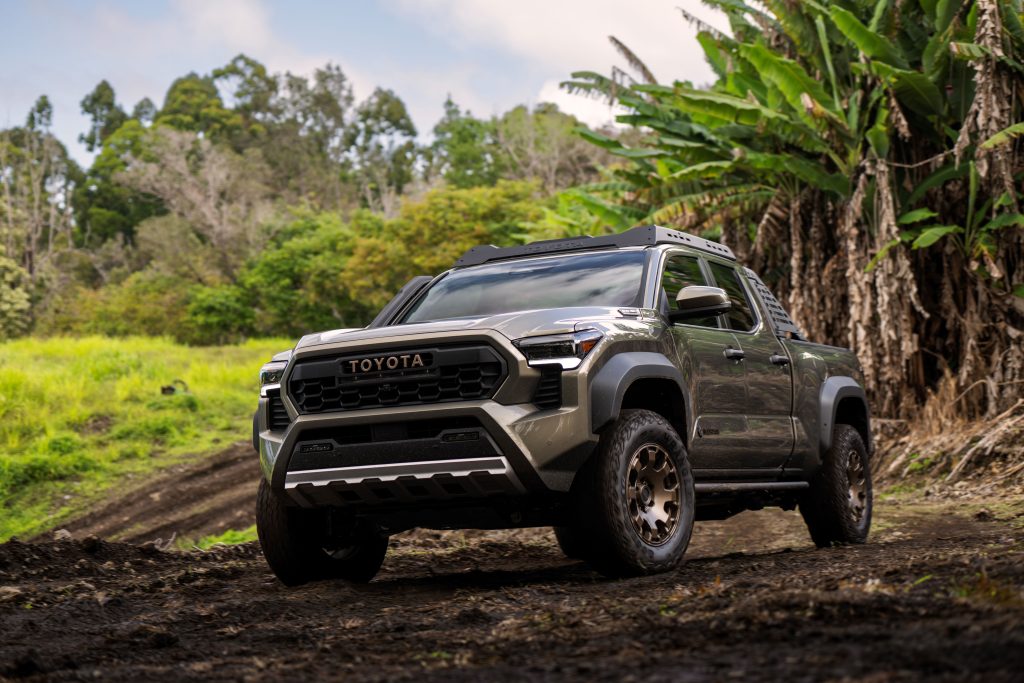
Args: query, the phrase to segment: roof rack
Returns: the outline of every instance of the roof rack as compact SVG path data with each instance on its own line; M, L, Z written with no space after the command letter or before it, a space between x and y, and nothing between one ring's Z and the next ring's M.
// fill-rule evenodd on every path
M727 259L736 260L732 250L721 244L687 233L655 225L637 226L621 233L595 237L585 236L533 242L529 244L505 248L499 248L492 245L483 245L471 248L455 263L455 267L463 267L483 264L487 262L562 252L610 248L649 246L660 244L677 244L708 252Z

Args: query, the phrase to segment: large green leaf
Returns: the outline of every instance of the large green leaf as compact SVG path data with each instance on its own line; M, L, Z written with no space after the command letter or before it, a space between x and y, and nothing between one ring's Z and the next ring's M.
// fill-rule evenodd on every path
M865 26L854 14L839 6L831 6L830 15L837 28L864 54L872 59L881 61L902 69L908 69L909 65L903 55L888 39Z
M697 39L703 50L705 55L705 59L719 78L725 78L729 70L727 61L718 45L718 41L709 33L705 31L702 31L697 34Z
M702 114L715 117L721 120L749 125L755 124L762 119L784 118L781 114L756 103L730 95L692 89L685 89L677 93L676 99L681 109L693 114Z
M589 129L581 126L574 129L575 133L584 139L593 144L611 151L616 151L622 148L622 144L618 139L612 138L595 131Z
M957 166L953 163L949 163L933 173L914 188L904 205L910 206L917 204L926 192L942 185L952 180L964 177L968 172L968 167L965 165Z
M809 96L813 101L838 119L837 113L833 108L831 100L818 81L810 76L798 62L779 56L762 44L748 45L740 45L740 54L754 66L762 77L772 83L781 93L792 108L802 115L806 115L804 96Z
M887 158L890 145L890 132L888 118L890 113L888 107L882 106L878 108L874 125L864 133L868 142L877 157L882 159Z
M735 162L731 161L710 161L693 165L680 170L672 174L671 178L675 181L690 180L700 178L718 178L724 173L732 170L735 166Z
M918 249L931 246L944 236L951 234L964 232L962 227L954 225L937 225L925 227L913 242L913 248Z
M831 173L819 163L791 155L747 152L740 162L760 171L767 171L781 176L790 175L795 177L807 184L836 194L843 198L849 191L849 181L843 174Z
M983 142L980 146L982 149L989 150L1011 143L1016 138L1024 135L1024 122L1020 122L1012 125L1000 131Z
M926 76L919 72L895 68L883 63L876 63L873 67L875 71L892 89L899 101L911 109L925 116L942 114L944 101L938 87Z
M989 232L1007 227L1024 227L1024 215L1017 213L1003 213L985 224L982 229Z
M922 221L927 219L936 217L938 214L933 210L926 208L920 208L906 213L900 216L897 222L902 225L910 224Z
M935 27L937 32L944 32L951 24L953 19L964 3L963 0L939 0L936 4L935 17Z

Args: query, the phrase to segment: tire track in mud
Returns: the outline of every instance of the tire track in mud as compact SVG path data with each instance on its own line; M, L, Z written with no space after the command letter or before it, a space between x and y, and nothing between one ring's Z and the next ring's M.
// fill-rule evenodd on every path
M173 466L137 487L122 491L112 491L108 502L60 526L76 537L81 538L92 535L107 539L139 543L176 538L197 539L231 529L244 529L254 524L255 495L260 474L258 459L249 442L239 442L220 452L197 462Z
M612 582L561 556L548 529L489 532L412 532L395 537L379 578L364 587L329 581L286 590L272 578L255 544L197 552L163 552L153 547L93 540L0 544L0 679L46 681L98 678L113 681L248 680L443 681L568 680L721 681L725 680L1018 681L1024 668L1024 533L1019 500L974 519L968 506L946 503L878 504L878 533L864 546L816 550L810 545L798 514L769 510L697 525L688 563L668 574Z

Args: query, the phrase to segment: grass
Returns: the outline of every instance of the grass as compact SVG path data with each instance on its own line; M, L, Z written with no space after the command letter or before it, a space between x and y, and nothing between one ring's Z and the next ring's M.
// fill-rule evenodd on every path
M226 347L186 347L162 338L84 338L25 339L0 343L0 542L15 535L28 536L50 529L77 510L109 494L114 485L189 458L207 455L233 442L249 438L256 400L258 367L275 352L291 346L287 340L262 340ZM180 379L188 385L188 393L161 394L161 387Z
M234 545L251 542L257 540L257 534L255 524L246 529L238 530L230 529L220 534L205 536L196 541L192 541L187 539L179 539L175 544L178 549L185 550L189 550L193 548L197 548L201 550L207 550L216 545Z

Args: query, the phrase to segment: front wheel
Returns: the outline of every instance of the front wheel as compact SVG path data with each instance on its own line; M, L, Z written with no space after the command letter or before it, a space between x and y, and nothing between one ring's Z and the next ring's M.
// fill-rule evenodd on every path
M328 532L327 516L324 510L306 509L288 505L283 495L273 490L265 480L261 479L258 492L256 510L257 533L264 556L273 573L287 586L297 586L311 581L327 579L341 579L361 583L368 582L375 576L382 564L388 547L388 537L367 531L343 543L334 540Z
M684 444L675 430L662 416L647 410L623 411L618 420L603 433L595 454L580 473L573 492L575 500L573 529L579 536L585 559L601 573L613 577L649 574L671 570L681 562L691 536L694 519L694 484Z
M814 543L820 548L843 544L858 544L866 541L870 529L873 502L872 485L867 450L859 433L852 426L840 424L835 426L832 445L823 456L821 468L811 481L811 486L801 499L799 507Z

